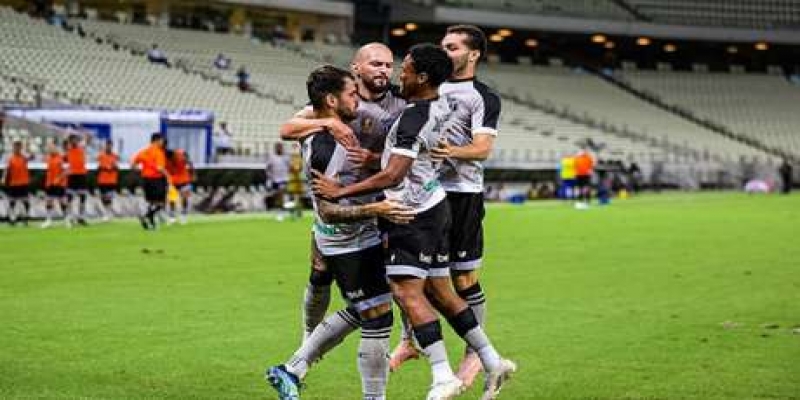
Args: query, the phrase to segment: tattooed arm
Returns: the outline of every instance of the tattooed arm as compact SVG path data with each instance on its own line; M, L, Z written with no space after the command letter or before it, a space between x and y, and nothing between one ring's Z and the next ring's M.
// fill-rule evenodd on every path
M414 218L414 213L410 208L388 200L361 205L342 205L322 199L318 199L318 211L322 219L327 223L340 223L351 222L376 217L383 217L394 223L401 224L410 222Z

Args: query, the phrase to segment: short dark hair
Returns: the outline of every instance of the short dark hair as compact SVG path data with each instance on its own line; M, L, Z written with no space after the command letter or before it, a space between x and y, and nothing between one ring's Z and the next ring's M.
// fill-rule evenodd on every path
M458 25L453 25L448 27L446 31L447 34L455 33L458 34L465 34L467 37L465 43L470 50L479 50L481 54L481 58L485 57L487 53L487 41L485 33L479 28L473 25L460 24Z
M431 43L421 43L413 46L408 52L415 70L417 74L425 73L428 77L429 83L433 86L438 86L445 81L452 75L454 67L451 59L442 48Z
M344 89L347 78L355 80L354 76L349 71L330 65L324 65L312 71L308 78L306 83L309 100L313 108L319 110L325 108L325 96L332 94L336 96L340 95Z
M151 136L151 143L156 141L159 140L163 139L163 135L160 133L153 133Z

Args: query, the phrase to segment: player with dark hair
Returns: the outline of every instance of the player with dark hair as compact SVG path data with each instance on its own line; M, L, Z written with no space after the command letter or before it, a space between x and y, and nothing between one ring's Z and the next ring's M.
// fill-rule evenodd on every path
M86 153L79 135L74 134L69 136L68 141L68 150L66 151L67 171L67 197L69 203L67 217L71 222L76 222L80 225L88 225L85 219L86 205L88 197L88 170L86 164ZM78 211L76 215L74 212L74 207L73 203L76 197L78 200Z
M393 321L390 290L386 281L382 245L376 217L380 216L405 223L411 216L407 209L390 201L378 201L374 195L366 195L358 198L330 201L313 196L315 219L313 233L317 248L347 303L347 308L333 314L320 323L304 341L302 345L286 363L267 369L267 378L271 386L277 390L280 399L298 399L300 383L312 363L343 340L345 336L360 327L361 333L358 355L359 370L361 374L364 399L385 399L389 368L388 364L389 338ZM323 66L313 71L308 79L307 88L309 99L316 118L334 118L346 123L356 118L358 102L357 88L353 75L347 71L331 66ZM306 171L314 170L345 184L357 183L361 178L357 164L347 157L347 150L337 142L328 130L321 129L302 140L302 153Z
M387 138L382 160L383 169L373 176L355 184L342 186L319 171L314 171L313 187L315 192L328 199L340 199L361 195L383 189L387 199L394 200L410 207L417 213L415 219L406 225L390 224L387 228L388 240L387 273L394 296L406 314L413 329L413 334L431 366L434 381L427 399L450 399L463 391L463 383L455 375L450 367L436 310L442 313L456 333L477 353L488 374L483 399L495 399L502 385L516 369L516 365L498 354L479 324L473 311L453 290L449 268L448 235L450 231L450 214L445 192L438 178L438 162L430 154L450 127L456 108L453 98L438 95L439 87L453 72L453 62L442 49L429 43L413 46L403 61L401 76L402 93L409 103Z
M355 54L351 64L351 70L356 79L359 101L356 119L346 124L334 118L315 118L313 106L307 107L281 127L281 135L284 140L300 140L309 134L323 128L328 130L340 144L348 150L348 158L360 166L363 177L372 176L379 168L379 161L387 133L404 108L406 103L400 94L399 88L391 83L394 59L392 52L386 45L379 43L370 43L361 47ZM330 302L330 288L332 277L312 243L311 250L311 270L308 284L303 297L303 312L304 336L308 335L324 317Z
M185 225L188 221L188 214L190 210L190 199L192 191L192 183L194 180L194 167L187 153L182 149L167 150L167 160L166 169L172 184L178 192L181 204L180 223ZM172 223L176 222L176 217L178 204L178 199L169 201L169 222Z
M40 228L47 228L51 226L55 205L58 204L65 217L64 221L67 228L72 227L67 215L69 205L66 196L66 172L64 166L65 162L65 158L59 149L58 143L54 141L48 144L48 154L46 160L46 169L44 185L46 196L46 218ZM66 150L68 144L65 140L63 145Z
M113 203L114 197L118 189L119 177L119 156L113 150L113 142L109 140L105 144L103 151L98 155L97 184L100 194L102 204L103 220L108 222L114 214L113 207Z
M166 156L164 148L164 137L159 133L154 133L151 137L151 142L149 146L139 151L134 157L131 163L131 168L140 170L145 195L145 199L148 204L146 211L139 217L140 223L145 230L153 230L157 227L155 219L157 213L163 210L166 201L168 182L168 175L166 169Z
M0 181L5 187L6 194L9 199L8 221L11 226L15 225L18 219L27 227L29 216L30 204L29 195L30 175L28 166L28 162L30 158L23 153L23 144L19 140L12 143L12 153L3 172L2 178ZM18 203L22 206L23 211L19 214L17 213Z

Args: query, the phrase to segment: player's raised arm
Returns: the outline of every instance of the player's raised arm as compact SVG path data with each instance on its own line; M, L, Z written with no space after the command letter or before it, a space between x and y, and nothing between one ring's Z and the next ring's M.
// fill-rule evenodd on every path
M348 148L360 146L351 128L340 120L335 118L315 118L313 111L310 107L306 107L280 126L280 132L281 139L289 141L300 141L306 138L315 132L325 129L329 131L339 143Z

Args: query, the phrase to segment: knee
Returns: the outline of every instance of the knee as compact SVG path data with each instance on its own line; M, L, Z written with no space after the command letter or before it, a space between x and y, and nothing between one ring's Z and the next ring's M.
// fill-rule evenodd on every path
M387 303L361 311L360 315L364 322L363 328L370 328L371 323L373 329L378 329L392 326L393 320L393 316L390 304Z
M330 271L324 270L319 270L313 267L309 279L309 284L316 286L330 286L334 279L333 275Z
M469 271L452 271L452 280L455 287L457 291L464 290L473 286L478 283L478 276L476 271L473 270Z

